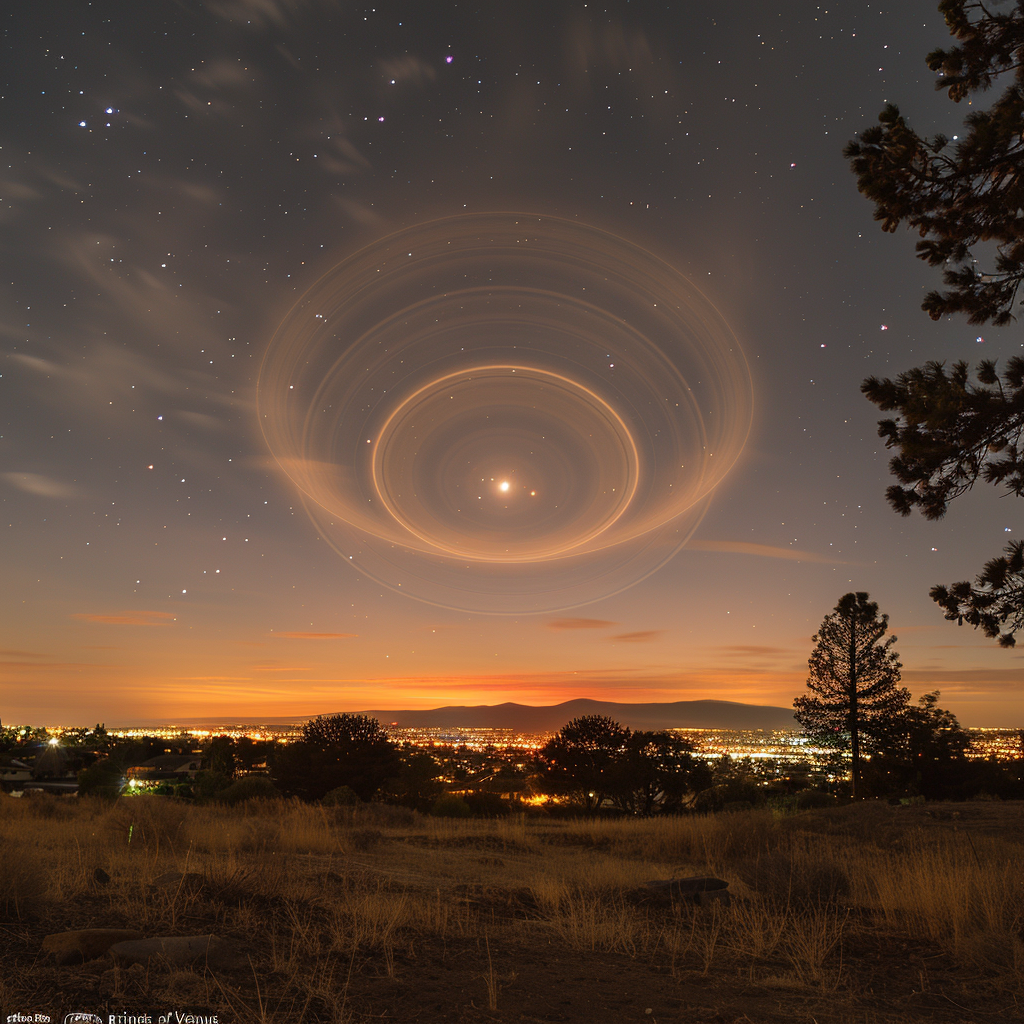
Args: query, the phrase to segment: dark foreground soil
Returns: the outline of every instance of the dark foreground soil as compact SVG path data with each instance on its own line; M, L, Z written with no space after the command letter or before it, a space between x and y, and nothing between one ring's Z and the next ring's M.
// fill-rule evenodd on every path
M417 940L387 954L365 954L318 963L315 983L270 969L264 935L252 935L247 942L251 966L233 971L213 971L200 963L183 972L160 965L118 967L107 957L79 965L58 966L41 951L42 937L68 920L0 929L0 963L8 977L19 979L17 1004L0 1006L3 1022L13 1013L48 1016L53 1024L76 1012L94 1012L107 1024L111 1016L149 1014L157 1024L161 1015L190 1014L221 1024L255 1021L422 1022L471 1022L595 1024L638 1022L693 1024L913 1024L931 1022L966 1024L1022 1020L1015 998L975 969L964 968L939 948L880 940L868 927L851 927L844 942L843 961L824 985L808 985L780 964L778 974L712 967L707 973L652 959L604 952L576 952L551 944L546 948L528 948L497 939ZM216 923L193 921L191 931Z
M944 806L864 811L817 815L778 825L739 818L729 828L767 829L773 847L755 860L737 847L729 873L737 896L731 908L680 903L630 903L629 889L597 885L577 904L543 905L544 887L530 882L553 864L568 878L573 865L592 857L595 871L628 870L631 852L615 845L643 840L643 823L633 837L540 823L513 835L480 823L446 831L430 822L336 834L345 854L291 853L283 859L260 847L228 872L212 852L198 890L169 892L150 881L184 859L158 836L163 807L145 820L151 846L129 854L115 846L104 847L113 880L94 881L94 864L80 857L80 880L65 883L66 901L56 902L28 871L0 923L0 1024L64 1024L69 1014L95 1013L104 1024L360 1024L364 1022L566 1024L978 1024L1022 1021L1024 949L1021 881L1005 889L1015 908L1000 935L972 934L960 959L944 934L928 938L898 924L886 910L835 892L829 871L871 871L874 858L886 850L962 850L949 862L994 878L1020 852L1024 821L1021 806ZM153 959L147 965L121 966L108 954L86 963L60 965L42 949L47 934L89 927L140 927L150 934L220 935L244 953L233 970L213 969L201 962L180 970ZM790 948L755 954L729 922L746 901L781 900L779 913L838 922L842 937L813 970L804 971ZM807 889L811 861L793 860L782 892L743 883L751 865L810 848L827 887ZM643 939L643 948L610 951L616 936L571 928L591 907L604 914L615 912ZM374 916L388 902L429 909L442 901L462 909L443 929L408 915L389 932ZM842 861L834 851L857 835L865 822L872 827L860 861ZM26 845L0 852L0 872L25 868ZM100 834L106 817L86 818L81 835ZM182 833L191 811L167 821L167 835ZM53 842L55 824L71 830L68 822L46 821L39 843ZM31 836L33 820L22 817L18 834Z

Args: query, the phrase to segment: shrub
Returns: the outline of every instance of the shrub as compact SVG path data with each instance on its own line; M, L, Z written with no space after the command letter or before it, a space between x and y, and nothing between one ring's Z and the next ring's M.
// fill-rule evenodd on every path
M335 788L349 785L363 800L371 800L385 782L399 774L401 766L396 747L377 720L361 715L342 714L330 716L321 716L305 723L300 741L279 746L271 760L271 775L285 794L298 796L307 801L318 800Z
M352 788L347 785L343 785L335 788L326 793L322 798L321 803L326 806L353 806L361 803L360 797L355 792Z
M813 789L806 789L795 795L795 803L797 808L802 810L833 806L837 804L837 798L832 794Z
M260 799L278 799L281 795L269 778L263 775L248 775L237 780L218 792L216 796L216 801L230 805L235 805L246 801Z
M123 775L123 766L108 758L97 761L78 772L78 793L83 796L90 795L97 796L107 799L116 799L120 793L124 784Z
M30 844L7 845L3 857L3 867L0 871L0 920L22 920L36 909L46 890L46 875L36 850Z
M723 810L747 810L761 805L765 802L766 793L752 781L741 779L731 779L724 783L718 784L697 794L693 804L694 810L704 813Z
M465 795L464 801L469 807L472 815L479 817L503 817L510 813L509 804L498 793L476 792Z
M351 809L351 823L358 824L374 825L384 828L406 828L415 826L420 818L418 812L406 807L374 802L370 803L361 803Z
M795 849L790 851L777 850L761 854L736 868L745 884L763 896L785 903L808 903L816 905L835 900L850 893L850 882L844 866L831 857L807 854L804 850Z
M379 845L384 839L384 835L380 830L372 828L359 828L351 831L348 835L348 839L351 846L358 851L365 851L373 848Z
M434 803L430 812L435 817L462 818L471 816L471 809L465 800L452 794L443 794Z
M205 801L215 798L217 794L231 785L231 778L217 771L205 770L197 773L193 786L194 796L201 801Z
M158 851L162 848L176 849L184 840L189 809L188 804L149 794L139 794L128 800L119 801L106 820L107 827L118 843L122 842L132 849L142 847Z

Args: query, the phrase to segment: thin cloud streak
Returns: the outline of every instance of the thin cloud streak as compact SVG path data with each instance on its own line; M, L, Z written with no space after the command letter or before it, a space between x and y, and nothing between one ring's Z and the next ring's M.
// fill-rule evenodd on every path
M39 497L62 499L77 497L81 493L77 487L37 473L29 472L7 472L0 475L7 483L24 492Z
M330 640L348 638L355 638L360 635L351 633L311 632L274 632L268 635L272 636L270 637L297 640Z
M613 621L590 618L567 617L550 620L547 624L547 628L557 631L592 629L603 629L612 627L619 624Z
M826 564L849 564L843 560L812 552L741 541L692 540L687 543L686 547L691 550L754 555L754 556L796 561Z
M113 613L73 613L70 618L97 624L127 626L165 626L176 620L176 616L171 613L158 611L138 610L140 611L125 611Z

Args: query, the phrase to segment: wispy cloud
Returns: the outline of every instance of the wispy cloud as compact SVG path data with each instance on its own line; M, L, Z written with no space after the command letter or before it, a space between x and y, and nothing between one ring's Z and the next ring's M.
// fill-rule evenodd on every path
M730 657L749 657L792 656L792 650L780 647L761 645L730 645L715 649L721 656Z
M274 632L270 634L272 637L297 640L329 640L358 637L358 634L348 633L314 632Z
M414 55L407 54L382 61L381 70L385 80L399 84L407 82L417 86L421 86L434 80L436 76L434 67Z
M41 497L63 499L79 496L80 492L74 485L59 481L41 474L29 472L7 472L0 475L7 483L26 493Z
M254 663L250 666L252 671L258 673L306 673L313 671L313 667L308 665L300 665L283 663L272 660L268 660Z
M211 0L207 7L218 17L245 27L252 31L258 31L274 28L280 29L289 26L298 18L309 11L328 10L338 6L330 0L323 0L318 4L310 0Z
M655 640L665 632L664 630L643 630L623 633L611 636L608 639L615 642L644 643Z
M168 625L176 619L172 613L146 610L130 610L112 613L74 613L71 617L75 619L92 623L107 625L147 626L159 626Z
M550 620L547 624L547 628L557 631L592 629L604 629L618 625L614 621L590 618L583 618L570 617Z
M1006 669L996 668L987 668L958 670L954 669L903 669L902 680L916 691L931 688L940 690L944 697L953 695L962 696L975 696L981 691L1006 691L1019 692L1021 684L1021 671L1019 667Z
M843 560L816 553L791 548L787 548L741 541L692 540L687 543L688 549L727 553L746 554L761 557L828 564L846 564Z

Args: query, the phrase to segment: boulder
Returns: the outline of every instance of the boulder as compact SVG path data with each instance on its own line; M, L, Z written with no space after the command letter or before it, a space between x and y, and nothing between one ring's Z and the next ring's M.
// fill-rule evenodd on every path
M705 907L717 902L727 906L731 903L731 897L727 890L729 882L709 875L683 878L651 880L645 883L640 892L646 899L669 903L673 901L684 901Z
M652 880L644 883L645 888L650 889L652 893L682 898L692 897L701 893L723 890L728 888L729 882L712 876L696 876L684 878Z
M113 944L142 938L142 932L129 929L95 928L51 934L45 937L42 944L42 949L53 955L60 965L80 963L103 956Z
M124 964L147 964L153 961L160 962L172 968L183 968L199 961L213 969L230 970L246 967L248 961L243 948L233 942L211 934L195 936L168 936L120 942L110 947L110 951L117 962Z

